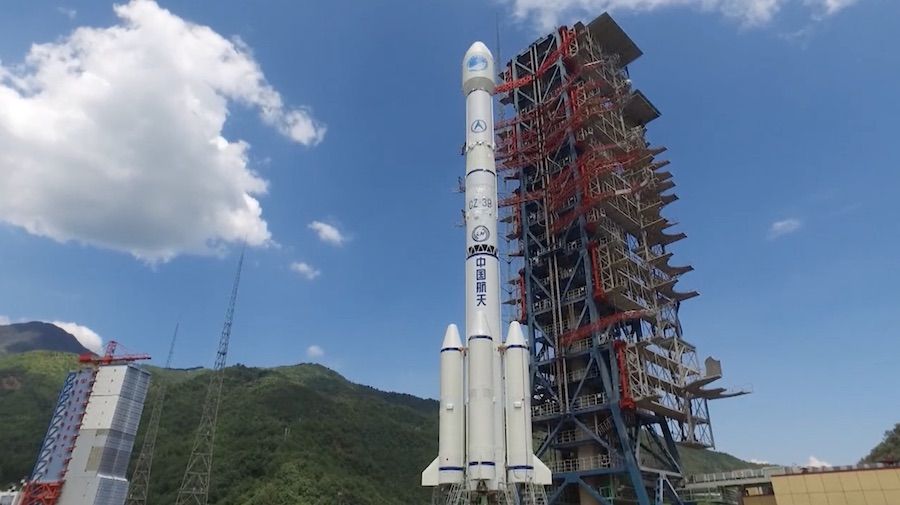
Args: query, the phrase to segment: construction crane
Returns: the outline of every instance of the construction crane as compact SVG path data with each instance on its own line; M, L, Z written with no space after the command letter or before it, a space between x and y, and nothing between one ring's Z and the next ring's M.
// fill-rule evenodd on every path
M244 257L244 250L240 256L222 331L220 337L215 363L208 387L202 415L191 453L176 500L176 505L207 505L212 464L215 435L224 377L224 372L236 300Z
M119 347L118 342L113 340L108 343L102 356L99 356L92 353L84 353L79 356L79 363L88 364L96 366L102 366L117 363L125 363L143 360L150 360L151 356L147 354L127 354L115 355Z
M138 457L132 477L128 495L126 501L126 505L143 505L147 503L152 463L160 421L166 394L166 382L160 381L157 395L143 441L141 451ZM167 359L165 363L165 369L170 369L179 326L177 322L171 341Z

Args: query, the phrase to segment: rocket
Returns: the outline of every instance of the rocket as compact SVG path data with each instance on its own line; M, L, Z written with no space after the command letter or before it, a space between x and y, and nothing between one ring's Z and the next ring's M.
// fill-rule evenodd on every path
M507 486L516 483L551 484L551 472L533 453L531 421L530 353L519 322L511 322L505 342L501 343L500 279L497 240L498 217L497 178L494 154L493 95L496 82L493 55L482 42L475 42L465 54L462 67L462 86L466 101L466 140L464 151L466 162L465 193L466 251L466 322L464 343L455 324L448 325L440 351L439 455L422 473L422 486L465 484L470 491L488 492L506 490Z

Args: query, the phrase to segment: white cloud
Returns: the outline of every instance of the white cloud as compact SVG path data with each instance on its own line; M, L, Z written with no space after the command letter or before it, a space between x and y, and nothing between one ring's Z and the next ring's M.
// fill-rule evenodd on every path
M748 461L755 464L762 465L770 465L771 463L770 461L752 458L748 460Z
M337 246L342 246L347 240L347 236L342 233L336 226L318 221L313 221L307 226L316 232L321 241Z
M768 239L775 239L798 231L802 226L802 221L795 218L790 218L773 222L770 226L768 234Z
M9 317L4 315L0 315L0 325L7 325L11 324L11 321Z
M74 336L84 347L93 352L99 354L103 353L102 338L96 332L85 326L72 322L51 321L50 323L66 331Z
M832 15L852 5L856 4L860 0L805 0L806 4L822 9L826 15Z
M326 354L323 348L317 345L312 345L307 348L306 353L307 357L311 359L315 359L323 357Z
M312 280L316 278L321 274L320 270L316 269L307 263L305 262L293 262L290 266L291 270L303 276L308 280Z
M805 26L789 32L782 33L778 35L782 39L796 44L800 47L805 49L815 33L817 24L810 23Z
M189 23L149 0L137 0L114 7L120 22L108 28L81 27L56 42L32 45L23 65L0 67L0 217L0 221L61 242L74 241L129 253L148 262L166 261L180 254L207 254L217 252L226 243L244 241L254 247L272 243L258 198L267 192L267 182L248 165L248 143L223 137L223 127L235 103L258 112L263 122L297 143L313 147L322 140L326 130L305 107L287 108L278 92L266 80L257 61L241 40L229 40L208 27Z
M785 5L802 3L817 10L823 10L828 15L833 14L859 0L552 0L498 0L504 3L512 4L513 13L517 18L533 20L541 31L547 31L563 23L569 23L576 19L598 14L606 11L615 12L643 12L672 7L690 7L706 12L716 12L747 25L762 25L770 22Z
M60 6L55 10L59 13L65 16L71 20L75 19L77 15L77 10Z
M829 467L833 465L825 461L819 459L811 454L806 462L805 466L810 467Z

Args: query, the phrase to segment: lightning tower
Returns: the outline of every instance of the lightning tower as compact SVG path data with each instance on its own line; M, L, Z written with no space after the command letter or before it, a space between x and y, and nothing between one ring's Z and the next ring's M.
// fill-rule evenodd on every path
M147 429L132 477L128 495L125 505L144 505L147 501L152 463L161 415L165 401L166 391L166 386L164 382L160 382ZM171 365L178 331L178 324L176 324L164 369L169 369Z
M666 149L648 144L645 126L660 115L656 108L631 82L627 66L643 53L607 13L589 23L561 28L541 38L507 63L495 92L516 115L497 124L498 173L518 186L499 203L505 209L510 255L519 267L507 303L518 308L515 319L527 326L531 354L532 416L536 455L553 471L552 504L650 505L683 503L675 490L682 476L678 446L712 447L713 443L707 400L739 394L706 386L721 377L721 364L709 357L701 367L695 347L683 338L679 314L680 304L698 293L675 291L676 281L693 267L671 265L670 245L684 238L660 212L677 199L667 161L656 158Z
M214 366L211 374L200 422L191 453L177 497L176 505L207 505L218 413L220 404L224 378L224 372L238 290L244 257L244 251L242 251L239 260L220 338Z

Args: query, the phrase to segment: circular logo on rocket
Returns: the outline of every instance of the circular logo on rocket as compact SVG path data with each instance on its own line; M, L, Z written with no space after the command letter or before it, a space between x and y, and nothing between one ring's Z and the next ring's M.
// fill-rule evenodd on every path
M476 119L478 120L473 121L471 125L471 131L474 133L479 133L483 132L487 129L487 125L485 121L480 119Z
M486 226L480 225L475 228L472 232L472 239L476 242L483 242L487 240L490 236L490 232Z
M468 71L481 71L486 69L488 65L488 62L485 56L475 54L467 60L466 66Z

